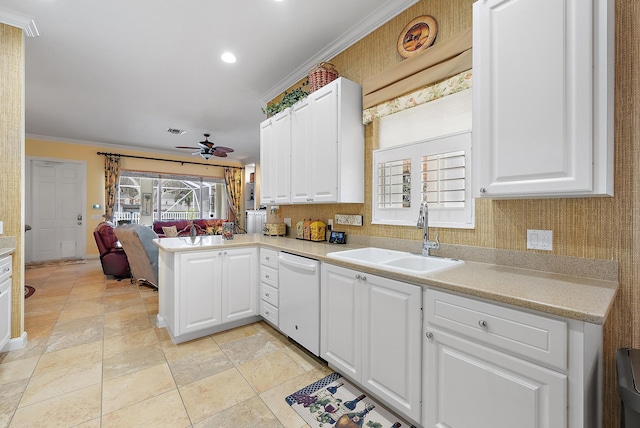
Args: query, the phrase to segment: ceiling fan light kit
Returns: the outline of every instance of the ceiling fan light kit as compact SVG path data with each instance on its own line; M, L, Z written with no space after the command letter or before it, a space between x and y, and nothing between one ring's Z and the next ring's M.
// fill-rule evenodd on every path
M193 149L200 150L191 154L196 155L201 155L205 160L209 160L212 156L223 157L227 157L227 153L231 153L235 150L228 147L217 146L212 142L208 140L211 134L205 133L205 140L198 143L199 147L183 146L176 146L176 148L183 149Z

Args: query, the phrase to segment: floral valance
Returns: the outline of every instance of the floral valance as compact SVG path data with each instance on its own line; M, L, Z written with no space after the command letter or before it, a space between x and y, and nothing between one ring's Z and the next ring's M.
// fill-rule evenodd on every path
M472 87L472 70L467 70L445 80L402 96L397 97L367 109L363 111L363 122L365 125L378 118L399 112L461 91Z

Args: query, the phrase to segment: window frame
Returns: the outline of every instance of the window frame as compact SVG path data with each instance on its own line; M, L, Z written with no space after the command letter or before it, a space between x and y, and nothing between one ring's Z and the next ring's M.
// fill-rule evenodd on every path
M398 145L382 149L374 150L373 155L372 176L372 224L403 226L416 226L422 194L422 157L464 150L465 167L464 208L446 208L429 206L429 227L435 227L469 229L475 228L475 202L472 196L472 140L470 131L465 131L402 145ZM382 208L378 206L379 164L387 162L401 161L409 158L411 161L410 186L411 203L409 208Z

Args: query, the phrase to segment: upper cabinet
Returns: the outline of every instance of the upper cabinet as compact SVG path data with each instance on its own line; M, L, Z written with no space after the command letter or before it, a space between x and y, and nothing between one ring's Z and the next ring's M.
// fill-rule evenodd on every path
M260 137L261 177L260 200L261 204L277 204L290 202L291 179L289 172L291 165L291 108L287 109L262 122L260 126Z
M473 34L473 127L474 197L501 198L613 195L613 2L608 0L480 0L474 3Z
M261 202L266 204L285 203L333 203L337 202L364 203L364 128L362 122L362 93L360 85L343 78L339 78L311 94L290 108L290 119L289 136L280 136L280 142L289 143L290 159L287 167L277 166L280 170L275 172L271 168L278 163L273 161L274 150L269 148L275 145L269 134L264 132L270 119L261 124L261 168L263 176L262 187L267 177L267 193L261 189ZM280 181L289 185L289 189L268 179L275 174L288 175L288 181L282 177ZM284 196L285 192L290 196L288 201ZM282 197L270 197L275 194Z

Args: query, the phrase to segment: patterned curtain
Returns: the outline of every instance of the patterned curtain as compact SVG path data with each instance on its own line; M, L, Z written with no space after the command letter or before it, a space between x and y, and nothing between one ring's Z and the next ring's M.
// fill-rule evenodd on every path
M117 188L120 172L120 156L105 156L105 221L113 221L114 211L117 195Z
M237 214L239 214L242 195L242 169L238 168L226 168L224 170L224 174L229 202L229 205L231 209L234 223L238 226L238 221L240 221L242 217Z

